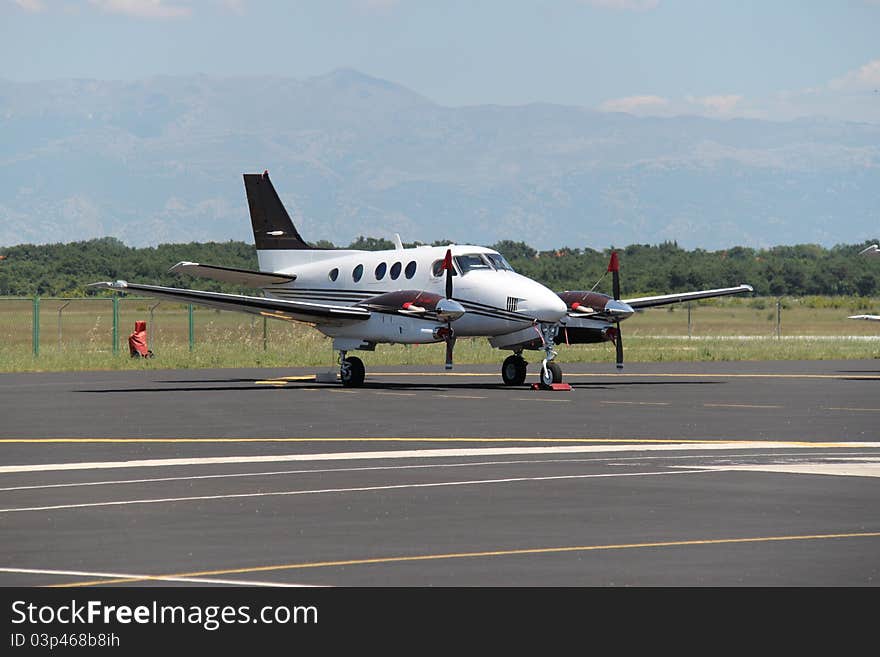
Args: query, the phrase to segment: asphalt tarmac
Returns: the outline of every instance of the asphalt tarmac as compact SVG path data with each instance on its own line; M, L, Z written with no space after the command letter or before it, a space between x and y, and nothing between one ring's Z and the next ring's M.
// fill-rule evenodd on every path
M367 384L358 390L314 382L314 370L210 370L19 374L0 375L0 586L153 585L498 586L876 586L880 580L880 364L870 361L629 364L621 374L608 364L563 365L571 391L552 392L502 386L497 367L460 365L449 375L440 368L368 368Z

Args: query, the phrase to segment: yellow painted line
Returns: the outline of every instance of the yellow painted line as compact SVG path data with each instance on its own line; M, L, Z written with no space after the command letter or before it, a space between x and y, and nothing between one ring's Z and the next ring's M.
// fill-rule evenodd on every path
M257 385L267 385L279 387L287 386L287 382L284 381L266 380L263 381L255 381L254 383Z
M600 401L600 403L605 404L637 405L664 406L668 406L670 403L662 402L652 402L630 401Z
M706 403L702 406L707 407L739 408L756 409L777 409L784 407L780 405L766 405L744 404L720 403Z
M606 373L564 373L564 379L601 377L605 378L638 377L709 378L764 378L803 379L852 379L875 380L880 377L875 375L835 374L793 374L771 373L643 373L610 372ZM375 372L370 375L375 377L390 376L413 377L423 376L442 377L499 377L498 373L466 373L462 372L452 373L441 372Z
M78 582L49 585L57 588L115 584L185 577L189 578L288 570L399 563L423 561L512 556L615 550L695 546L832 539L851 538L880 538L880 532L826 534L752 537L740 538L684 540L654 542L516 549L384 557L331 561L298 563L190 572L184 573Z
M823 407L822 410L835 410L844 411L867 412L880 412L880 408L861 408L839 407Z

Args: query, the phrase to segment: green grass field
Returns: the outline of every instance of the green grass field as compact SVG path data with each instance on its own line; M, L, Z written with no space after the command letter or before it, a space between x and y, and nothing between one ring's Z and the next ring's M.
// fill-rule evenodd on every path
M265 325L261 318L243 314L199 308L193 310L193 347L190 351L188 309L184 306L146 299L125 298L119 301L118 352L113 353L112 304L108 297L71 300L41 299L39 306L39 356L33 354L33 305L31 299L0 299L0 368L1 372L225 367L336 366L330 340L309 326L268 319ZM880 311L880 299L815 297L799 299L783 298L777 337L777 299L729 298L692 303L689 322L687 305L678 305L641 311L623 324L627 362L811 359L870 359L880 357L880 323L848 320L847 315ZM375 352L358 352L367 365L417 364L442 366L445 351L442 344L428 345L379 345ZM485 339L460 339L456 347L456 363L500 363L507 353L492 349ZM614 362L614 345L608 343L595 345L559 346L561 362ZM130 359L126 340L137 320L146 320L153 360ZM540 352L526 352L527 361L540 361Z

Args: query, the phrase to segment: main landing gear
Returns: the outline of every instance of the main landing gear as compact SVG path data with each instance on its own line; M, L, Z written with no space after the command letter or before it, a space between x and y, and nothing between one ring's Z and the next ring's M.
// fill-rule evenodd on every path
M344 387L358 387L363 384L365 377L365 367L361 359L357 357L346 357L346 351L340 351L340 356L339 360L340 368L340 379Z

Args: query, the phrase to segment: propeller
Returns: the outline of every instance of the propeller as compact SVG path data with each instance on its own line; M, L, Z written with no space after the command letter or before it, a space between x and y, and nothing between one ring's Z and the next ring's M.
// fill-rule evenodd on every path
M618 256L616 251L612 251L608 267L608 271L612 273L612 279L613 297L615 301L620 301L619 261ZM624 360L622 335L619 321L616 321L616 338L615 342L616 352L616 365L618 369L622 369Z
M451 325L452 321L459 318L464 312L464 308L453 299L453 277L454 273L451 249L448 249L443 262L443 268L446 272L445 294L446 298L437 303L437 317L446 322L446 326L437 333L446 342L446 356L445 369L451 370L453 366L453 353L456 339L454 331Z

